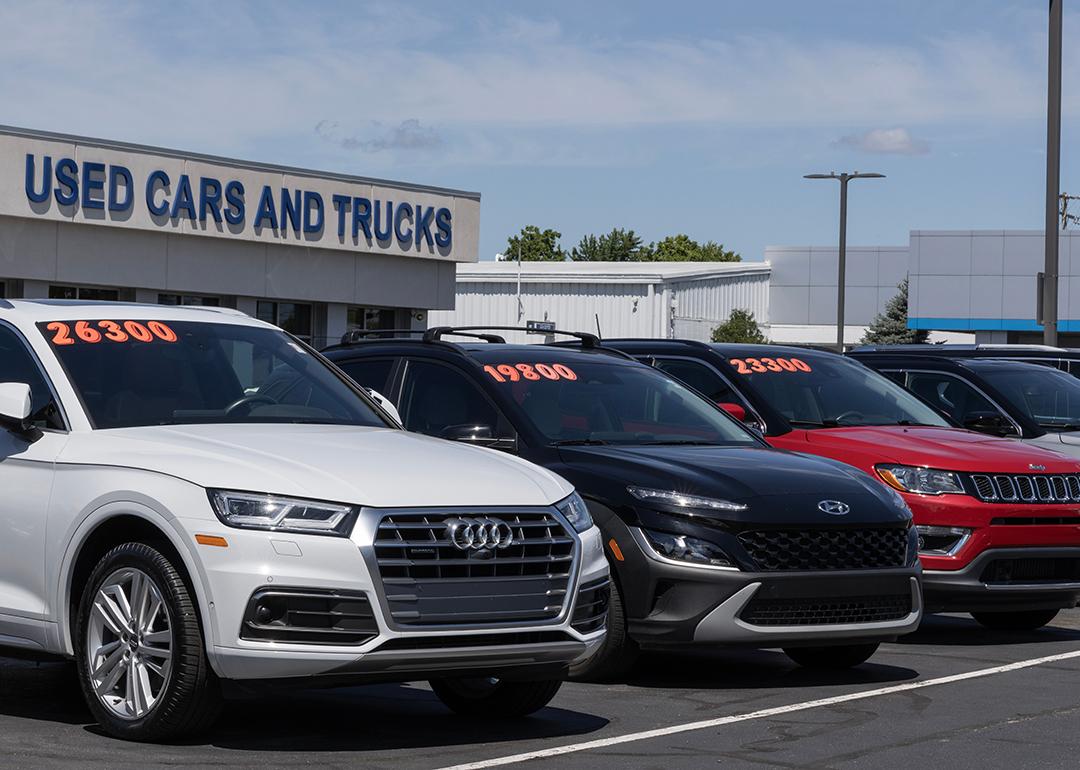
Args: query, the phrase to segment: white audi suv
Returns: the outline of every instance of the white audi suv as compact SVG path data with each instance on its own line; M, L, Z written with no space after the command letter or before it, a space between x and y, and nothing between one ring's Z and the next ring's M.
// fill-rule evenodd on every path
M573 488L557 475L507 454L407 433L371 397L300 340L236 311L112 303L0 300L0 653L73 658L93 717L112 735L138 740L160 739L205 728L217 714L223 682L267 680L308 685L426 679L449 708L471 714L524 715L552 699L568 666L589 656L603 640L609 575L597 529Z

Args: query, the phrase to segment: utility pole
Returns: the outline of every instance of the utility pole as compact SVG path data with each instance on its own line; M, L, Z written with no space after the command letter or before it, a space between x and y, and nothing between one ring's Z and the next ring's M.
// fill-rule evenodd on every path
M1058 211L1060 188L1060 167L1062 30L1063 0L1049 0L1049 35L1048 72L1046 200L1045 221L1045 262L1041 285L1040 320L1043 324L1044 344L1054 346L1058 345L1058 288L1059 252Z
M840 182L839 242L838 257L837 325L837 349L840 354L844 352L846 272L847 188L849 180L863 178L884 178L884 174L876 173L861 173L857 171L849 173L809 174L803 176L807 179L834 179Z

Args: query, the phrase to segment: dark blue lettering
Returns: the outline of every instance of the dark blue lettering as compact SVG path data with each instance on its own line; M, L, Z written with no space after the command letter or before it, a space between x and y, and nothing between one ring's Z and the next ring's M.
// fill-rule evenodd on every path
M435 241L437 246L441 248L450 248L452 244L452 233L451 224L452 216L450 210L444 207L437 210L435 217L436 223L436 230Z
M111 165L109 169L109 181L108 208L110 212L122 212L132 209L134 194L133 178L129 169L119 165ZM122 180L125 192L124 200L120 201L118 182Z
M362 229L366 239L370 241L372 237L370 226L372 213L371 202L368 198L355 197L351 200L353 205L352 212L352 238L357 239L359 234L359 230Z
M199 206L199 222L205 222L208 206L210 214L216 223L222 223L221 208L222 187L219 179L208 177L200 177Z
M407 219L411 223L413 219L413 209L411 204L403 203L398 206L395 218L395 223L394 230L399 244L407 248L412 246L412 228L401 229L402 222Z
M318 192L310 191L303 192L303 204L304 208L303 223L303 231L307 234L314 234L322 231L324 223L324 204L322 196ZM312 214L313 210L317 215L317 218L312 219Z
M430 228L434 220L435 211L434 207L428 206L425 211L424 207L418 204L416 208L415 233L415 246L419 247L422 240L426 242L428 246L433 246L433 236Z
M83 162L82 167L82 209L87 210L103 210L105 206L104 194L105 174L105 164L98 162ZM101 193L100 197L95 197L93 193Z
M191 221L196 221L196 213L193 193L191 188L189 176L184 173L179 179L176 194L171 208L170 215L170 219L176 219L181 211L185 212Z
M27 153L26 158L25 181L25 190L28 200L34 203L43 203L49 198L52 172L52 160L50 155L43 156L41 192L37 191L34 183L35 171L35 163L33 154Z
M225 198L227 206L224 215L226 221L232 225L239 225L244 221L245 215L244 185L240 182L234 180L227 183L225 187Z
M278 229L278 220L272 191L269 185L265 185L262 190L257 210L257 214L253 225L257 229L264 226L264 219L272 231Z
M351 199L349 196L334 194L332 197L332 204L338 215L337 222L337 233L339 238L344 238L345 232L345 216Z
M151 214L158 216L165 216L168 212L169 203L168 198L163 196L160 204L155 203L154 196L159 186L164 190L168 190L170 186L170 179L167 173L162 170L155 170L150 173L147 179L145 191L146 205Z
M381 218L380 214L381 210L380 201L376 200L374 203L374 232L376 240L382 242L391 241L393 225L393 205L392 201L386 201L385 230L382 229L380 224Z
M56 177L58 184L54 192L55 198L58 204L64 206L72 206L78 202L78 183L77 179L78 167L74 160L67 158L63 158L56 163Z
M301 191L297 190L291 196L287 188L282 188L281 193L281 221L282 229L286 228L286 223L296 233L300 232L302 207L301 202Z

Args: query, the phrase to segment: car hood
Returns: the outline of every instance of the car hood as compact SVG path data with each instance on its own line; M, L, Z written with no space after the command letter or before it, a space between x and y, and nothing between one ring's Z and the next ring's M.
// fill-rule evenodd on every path
M862 455L868 465L885 462L971 472L1010 473L1028 473L1044 469L1031 467L1042 464L1047 472L1076 472L1080 467L1076 461L1058 452L1008 438L999 438L961 429L932 427L868 426L818 429L803 432L807 445L807 451L838 456ZM784 447L793 448L789 441Z
M651 507L651 503L636 502L624 491L630 485L723 499L748 505L746 511L716 514L726 520L805 524L819 519L834 524L874 521L896 522L906 519L907 511L896 504L888 492L876 481L854 468L829 459L765 448L690 446L608 446L600 447L561 447L562 464L557 469L588 495L590 490L608 488L610 497L619 497L635 507ZM842 518L822 513L817 504L824 500L838 500L849 504L852 512Z
M504 453L390 429L346 426L259 424L230 424L126 428L73 433L60 458L61 463L119 466L167 474L207 487L263 492L382 507L471 506L524 506L549 505L571 494L573 487L554 473Z

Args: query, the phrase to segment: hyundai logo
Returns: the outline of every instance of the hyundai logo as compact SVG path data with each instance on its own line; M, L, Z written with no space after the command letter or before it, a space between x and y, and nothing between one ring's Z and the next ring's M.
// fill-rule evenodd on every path
M514 539L513 532L510 525L498 519L485 517L483 518L454 518L446 520L447 534L454 547L462 551L477 551L503 549L511 545Z
M832 515L845 515L850 512L850 506L846 503L836 500L823 500L819 502L817 507L823 512Z

